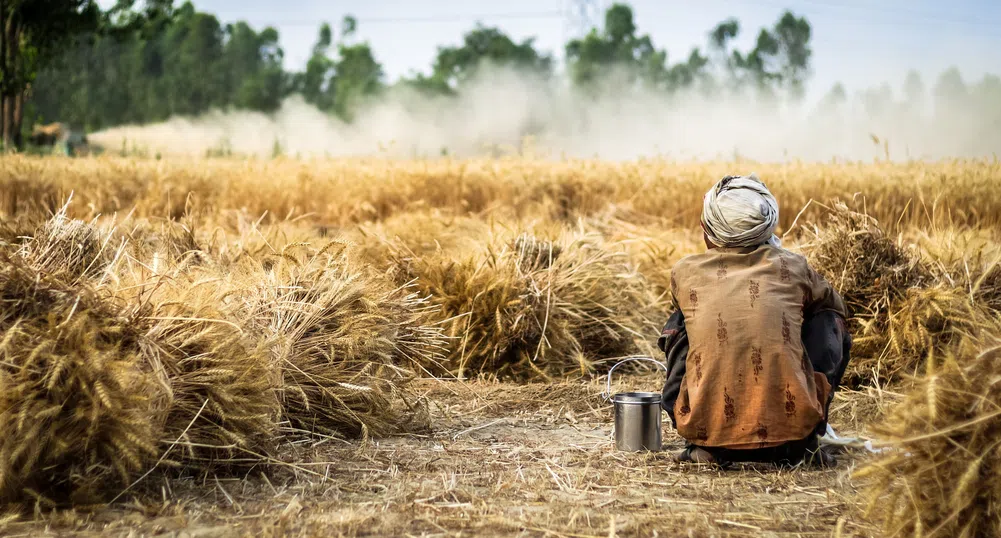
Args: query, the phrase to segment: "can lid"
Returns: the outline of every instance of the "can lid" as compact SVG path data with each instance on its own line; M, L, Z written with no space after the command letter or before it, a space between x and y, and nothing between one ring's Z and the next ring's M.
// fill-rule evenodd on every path
M613 403L639 404L659 404L662 399L662 394L654 392L629 392L625 393L618 393L613 396Z

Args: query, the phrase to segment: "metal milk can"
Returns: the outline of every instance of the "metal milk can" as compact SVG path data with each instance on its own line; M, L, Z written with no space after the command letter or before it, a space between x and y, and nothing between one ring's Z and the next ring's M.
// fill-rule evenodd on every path
M644 451L660 451L662 446L661 400L663 395L659 392L623 392L611 396L614 409L614 433L616 450L633 452ZM609 371L604 397L607 401L611 392L611 380L613 371L620 365L635 360L653 362L667 371L666 365L649 357L635 357L618 362Z

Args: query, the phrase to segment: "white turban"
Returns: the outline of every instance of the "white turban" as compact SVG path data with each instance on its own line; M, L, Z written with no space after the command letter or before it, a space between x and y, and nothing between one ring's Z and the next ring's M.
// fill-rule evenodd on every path
M719 247L749 247L767 243L780 247L780 241L773 233L778 223L779 213L777 201L757 175L753 173L748 176L727 176L722 179L705 195L701 221L705 232L710 242Z

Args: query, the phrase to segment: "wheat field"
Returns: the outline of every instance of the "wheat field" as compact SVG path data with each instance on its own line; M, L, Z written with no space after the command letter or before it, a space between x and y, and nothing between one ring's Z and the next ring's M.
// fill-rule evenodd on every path
M784 163L493 159L385 160L42 158L0 157L0 327L0 452L0 531L6 534L146 535L183 532L217 535L676 535L850 535L982 536L1001 533L997 393L990 373L1001 331L1001 161ZM663 455L623 455L612 448L610 407L599 395L607 368L623 356L656 355L654 342L672 307L668 288L673 263L704 248L698 223L703 193L722 175L755 171L780 202L783 246L802 253L841 291L852 310L853 359L831 420L837 431L886 441L883 456L850 449L834 471L685 470ZM657 374L640 368L616 380L616 386L659 385ZM927 485L959 480L959 493ZM680 447L681 440L667 431L666 445Z

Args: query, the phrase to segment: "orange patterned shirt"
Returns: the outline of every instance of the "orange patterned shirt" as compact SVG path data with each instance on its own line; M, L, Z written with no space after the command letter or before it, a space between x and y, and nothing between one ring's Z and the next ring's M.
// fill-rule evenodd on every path
M703 254L686 257L673 268L671 285L674 299L684 316L690 346L686 361L686 372L674 410L679 434L696 445L737 449L762 448L806 438L824 417L824 403L832 388L823 374L815 373L803 347L801 332L804 315L830 309L846 318L846 307L840 295L797 254L768 245L753 247L712 249Z

